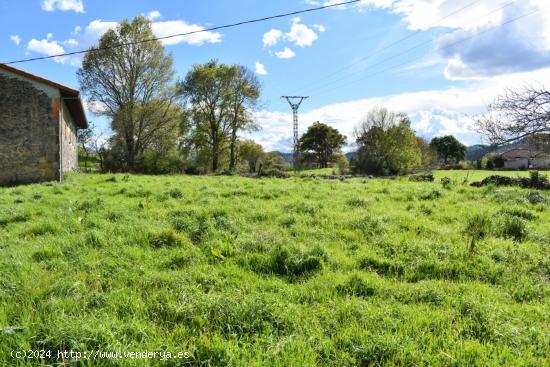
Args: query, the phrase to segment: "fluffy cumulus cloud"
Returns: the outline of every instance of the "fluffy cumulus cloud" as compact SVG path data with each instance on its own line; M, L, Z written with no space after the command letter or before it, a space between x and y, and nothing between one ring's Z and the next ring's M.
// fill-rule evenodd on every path
M12 35L11 37L10 35L10 40L17 46L19 46L21 41L21 39L19 35Z
M277 29L271 29L270 31L266 32L263 36L263 43L264 47L268 47L276 45L283 36L283 32Z
M153 32L158 37L163 37L175 34L178 34L201 31L205 28L195 24L190 24L182 20L173 20L171 21L160 21L152 23ZM181 43L186 43L190 45L202 45L206 43L220 43L222 37L220 33L207 31L184 36L173 37L160 41L165 45L173 45Z
M43 0L41 4L42 9L49 12L56 10L65 11L73 11L79 13L84 13L84 5L82 0Z
M296 55L294 51L287 47L286 47L281 51L275 52L275 56L280 59L289 59L295 57Z
M353 130L370 109L377 107L386 107L393 111L404 112L410 116L413 123L413 127L419 135L428 138L450 134L454 135L464 143L469 145L479 143L483 140L475 131L473 117L485 112L487 104L493 101L495 97L507 88L511 88L526 84L536 84L543 80L550 80L550 67L530 72L511 74L505 76L495 77L469 83L465 87L397 94L383 97L371 98L329 105L306 112L300 113L300 133L304 132L313 121L321 121L329 124L339 130L347 136L349 142L354 142ZM262 143L267 150L291 151L292 121L292 116L290 112L275 112L261 111L255 115L262 128L260 132L254 134L253 138ZM307 105L302 109L306 111Z
M267 48L272 47L282 42L290 43L300 48L311 46L319 37L315 30L318 32L323 32L326 30L324 26L319 24L315 24L310 27L302 23L301 18L297 17L292 19L292 23L288 33L278 29L272 29L263 35L263 45ZM286 59L294 57L296 53L286 46L283 51L275 52L275 56L282 59Z
M294 18L292 22L291 28L289 32L284 35L288 41L293 43L297 46L302 47L311 46L318 37L314 30L302 23L300 18Z
M255 64L255 70L258 75L267 75L268 73L264 65L258 61Z
M363 9L370 8L385 9L400 17L411 31L426 31L430 29L441 28L446 32L435 39L436 54L446 62L445 75L448 79L479 79L516 72L535 70L550 64L550 10L547 0L520 0L507 2L500 0L488 0L463 3L452 0L364 0L350 7ZM323 1L324 5L338 3L338 0Z
M450 79L473 79L539 69L550 65L550 38L547 30L550 26L547 20L550 15L550 8L546 11L538 11L527 4L520 4L507 7L502 16L502 24L494 26L490 25L483 28L479 31L464 29L458 29L451 33L439 37L436 42L436 47L439 54L449 60L445 69L445 76ZM531 14L520 19L519 17L525 14Z
M53 56L65 53L64 49L58 42L54 40L50 40L50 38L42 39L41 40L31 39L27 45L27 51L37 53L43 55L49 56ZM55 57L53 61L60 63L65 63L67 58L63 57Z
M154 10L147 13L146 17L151 20L155 20L161 17L161 13L157 10Z
M83 28L78 26L69 34L72 36L64 40L55 40L52 33L47 34L46 39L40 40L34 39L29 42L27 46L27 51L49 56L72 51L86 49L98 43L98 41L105 32L116 27L119 23L112 21L105 21L101 19L95 19ZM164 37L169 35L199 31L204 30L204 27L194 24L190 24L182 20L162 21L156 21L152 20L152 25L153 33L158 37ZM163 45L173 45L181 43L198 46L208 43L216 43L221 42L221 34L214 32L201 32L190 35L174 37L162 40ZM82 60L83 55L72 55L70 56L54 58L54 62L69 64L75 66L79 66ZM157 11L153 11L146 14L150 19L157 19L161 18L161 13Z

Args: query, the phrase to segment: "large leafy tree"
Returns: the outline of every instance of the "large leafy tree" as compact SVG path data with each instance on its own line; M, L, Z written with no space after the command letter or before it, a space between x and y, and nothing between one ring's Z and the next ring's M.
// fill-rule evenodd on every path
M309 127L306 133L302 135L299 142L299 146L302 153L310 154L314 154L320 168L327 168L329 162L335 158L335 153L339 153L343 144L346 142L346 137L342 135L339 131L323 123L316 122Z
M221 64L216 59L205 64L194 66L180 86L189 103L191 125L195 130L193 134L208 145L211 161L211 167L214 172L220 168L221 154L228 145L230 153L229 164L231 169L235 169L236 159L237 135L239 131L255 126L250 112L258 100L260 91L259 84L252 73L242 66Z
M457 163L465 158L466 154L466 146L461 143L452 135L440 137L435 137L431 140L430 145L436 152L439 159L446 163L453 161Z
M112 118L112 128L115 134L113 141L122 145L121 149L129 169L136 170L145 152L163 136L170 135L167 131L176 131L178 123L177 108L178 93L172 81L174 73L172 57L164 53L164 48L159 41L151 41L154 37L150 20L139 16L130 21L124 20L113 29L108 30L100 39L98 46L91 48L84 58L82 65L77 74L82 91L88 98L95 113Z
M246 162L249 168L249 173L255 173L259 163L262 159L265 153L262 146L252 140L244 140L239 142L238 147L239 156L242 161Z
M232 172L235 168L237 160L237 146L238 132L242 130L252 131L258 128L253 119L252 112L256 107L260 96L260 84L254 72L243 66L232 65L230 69L230 77L231 79L228 93L229 105L229 115L230 137L229 150L230 154L229 163L229 168Z
M396 174L404 171L409 168L418 166L421 162L421 158L416 136L414 132L411 128L411 123L409 119L405 114L395 113L383 108L378 108L370 111L365 118L355 130L356 142L358 146L355 163L355 170L365 173L378 174Z

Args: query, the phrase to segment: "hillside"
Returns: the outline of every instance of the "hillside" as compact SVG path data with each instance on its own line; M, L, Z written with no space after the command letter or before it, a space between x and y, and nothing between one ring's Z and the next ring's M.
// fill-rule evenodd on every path
M233 177L70 175L64 184L43 184L0 189L0 365L10 365L9 351L27 349L90 351L188 351L186 360L169 359L157 365L252 366L335 366L404 365L465 366L473 365L542 366L548 363L549 348L550 213L547 194L511 188L475 188L460 184L466 172L438 172L436 183L411 183L407 179L385 180L252 179ZM491 224L470 254L471 239L464 230L477 214ZM73 365L115 366L144 365L140 360L81 360ZM453 184L443 189L438 178L452 174ZM22 365L35 365L35 360L20 361ZM59 363L53 356L42 362Z

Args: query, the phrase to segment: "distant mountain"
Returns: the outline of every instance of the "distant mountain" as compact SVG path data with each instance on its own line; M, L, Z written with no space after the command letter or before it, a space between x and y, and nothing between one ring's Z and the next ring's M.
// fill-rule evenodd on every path
M268 152L270 153L275 153L279 155L284 158L284 159L287 163L292 164L293 162L293 154L291 153L286 153L278 151Z
M485 155L495 151L499 148L493 146L478 144L479 145L474 145L466 147L466 160L470 161L474 161L481 160Z

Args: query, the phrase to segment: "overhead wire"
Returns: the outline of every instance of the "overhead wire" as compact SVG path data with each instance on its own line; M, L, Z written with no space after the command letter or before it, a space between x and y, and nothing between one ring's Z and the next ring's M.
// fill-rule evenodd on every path
M211 27L203 29L160 37L156 37L148 39L118 44L106 47L95 48L51 55L4 62L3 64L8 65L55 58L100 51L144 43L178 37L182 37L205 32L209 32L224 29L236 27L281 18L332 8L336 7L349 5L360 2L362 0L349 0L351 1L340 2L302 10L285 13L254 19L242 21L224 25Z
M316 93L315 96L323 95L338 89L354 84L358 83L366 79L380 74L389 71L394 71L403 66L410 64L411 61L417 61L422 58L416 58L384 69L379 70L373 73L365 75L358 79L356 79L351 82L339 85L335 87L323 90L322 89L320 93ZM550 7L549 5L527 13L525 13L502 23L501 26L505 26L519 20L524 18L535 14ZM492 29L485 29L481 31L476 32L471 35L467 37L451 43L450 43L441 48L443 49L448 48L472 39L477 36L481 35L490 31Z
M413 46L398 53L385 58L373 64L369 65L370 68L386 63L386 62L409 53L424 46L433 44L431 39ZM517 2L517 0L512 0L497 8L466 23L462 24L460 28L464 28L466 26L479 20L487 17ZM356 71L337 79L319 84L316 88L323 88L346 79L360 75L363 71ZM439 37L455 32L455 29L453 29L439 34ZM306 89L300 89L299 91L307 90L308 91L312 90L311 87Z

